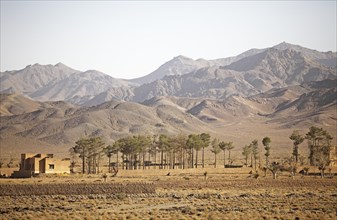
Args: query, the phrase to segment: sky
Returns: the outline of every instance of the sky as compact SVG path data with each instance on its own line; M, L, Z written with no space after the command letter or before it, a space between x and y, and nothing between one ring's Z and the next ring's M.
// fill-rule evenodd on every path
M201 58L208 59L222 58L237 55L251 48L265 48L273 46L284 41L290 43L321 51L336 51L336 1L155 1L1 1L1 71L21 69L30 64L55 64L61 62L70 67L82 71L93 69L103 72L117 78L124 78L128 79L140 77L150 73L175 56L182 55L195 59Z

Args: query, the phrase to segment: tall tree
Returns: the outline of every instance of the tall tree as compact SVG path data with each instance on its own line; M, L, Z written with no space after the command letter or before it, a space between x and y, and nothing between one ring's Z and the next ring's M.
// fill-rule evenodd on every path
M82 161L82 174L86 173L86 158L88 157L89 145L90 147L89 139L85 138L82 138L75 142L75 146L73 148L74 153L78 154Z
M101 137L92 137L90 138L82 138L75 142L76 145L73 148L74 153L79 154L79 155L82 160L82 173L86 173L86 169L85 168L87 163L87 173L95 173L99 172L99 164L100 160L103 150L104 143Z
M200 134L200 138L202 141L202 168L206 167L205 166L204 157L205 152L204 154L205 148L206 148L210 145L210 141L211 137L208 133L202 133Z
M293 131L293 132L289 138L293 141L293 153L292 153L296 163L298 162L298 158L300 154L299 155L299 151L298 149L300 144L304 141L304 137L298 133L300 132L298 131Z
M211 152L214 153L214 160L215 160L214 164L214 168L216 168L217 164L217 153L218 155L221 151L221 150L219 146L219 140L215 138L214 138L211 144L212 146Z
M310 153L309 155L310 165L314 166L318 166L318 167L321 171L321 176L323 179L324 175L324 171L329 163L329 156L332 138L332 137L327 131L322 128L320 128L312 126L312 128L311 126L308 133L307 133L305 138L308 140L308 144Z
M270 147L271 139L268 137L264 137L262 141L263 144L265 148L266 154L265 152L266 162L266 166L264 167L268 168L269 164L269 160L271 145Z
M223 141L222 140L219 144L220 149L224 152L224 168L226 168L226 156L227 144Z
M229 153L228 162L228 166L230 167L232 163L231 158L231 150L234 149L233 142L228 142L226 143L227 147L226 147Z
M111 173L111 158L113 155L114 154L118 152L118 148L116 147L119 145L111 144L113 145L109 145L104 148L104 152L105 154L108 158L108 172Z
M259 159L259 154L258 143L258 139L257 141L256 139L252 141L251 145L252 149L252 153L254 160L255 171L257 168L257 159Z
M100 161L103 154L104 147L105 143L103 141L102 137L93 137L91 138L90 139L90 146L89 150L90 158L92 162L91 164L92 164L91 172L95 174L100 172Z
M161 163L160 161L161 165L161 169L164 169L164 152L165 154L168 148L169 143L169 139L167 135L163 134L162 133L159 137L158 144L158 148L161 154ZM165 159L165 164L167 163Z
M185 134L179 133L175 138L176 143L179 155L179 160L180 168L183 169L185 168L185 164L186 148L186 144L187 138Z
M197 169L198 163L198 153L201 149L204 143L203 142L201 139L200 135L192 134L188 136L187 145L191 148L195 150L196 154L196 158L195 165ZM194 165L192 161L192 167L193 169ZM192 152L192 158L193 156L193 150ZM193 159L191 160L193 161Z
M248 158L251 153L251 149L250 145L245 145L245 148L244 146L242 154L245 158L246 163L245 163L247 168L248 164Z

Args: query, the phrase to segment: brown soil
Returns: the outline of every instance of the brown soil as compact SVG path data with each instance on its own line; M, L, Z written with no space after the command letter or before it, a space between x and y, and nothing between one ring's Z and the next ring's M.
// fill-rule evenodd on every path
M336 177L322 179L317 176L297 176L290 178L287 173L281 173L278 179L273 180L269 173L267 177L251 178L248 173L248 169L208 169L207 179L203 176L204 170L170 170L170 176L166 176L167 170L123 171L115 178L109 176L106 184L100 175L81 176L83 175L52 177L45 177L25 179L0 179L0 188L9 187L13 190L11 195L5 194L0 189L0 219L150 219L337 219L337 184ZM107 186L120 186L138 189L129 193L117 188L115 192L107 191L83 191L76 195L70 189L76 185L102 189ZM45 187L50 189L52 193L34 193L34 189L29 195L16 195L14 190L16 187L19 191L28 186L34 186L42 189ZM147 186L155 188L155 193L148 193L140 190ZM69 194L60 193L60 187ZM53 191L53 186L58 189Z

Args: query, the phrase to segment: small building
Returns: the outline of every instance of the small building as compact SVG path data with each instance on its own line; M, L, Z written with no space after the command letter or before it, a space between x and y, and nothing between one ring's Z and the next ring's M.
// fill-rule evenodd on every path
M65 173L69 174L70 172L70 160L68 159L60 159L54 158L54 154L37 154L25 153L21 155L20 171L15 171L12 175L12 177L24 178L25 177L30 177L34 175L42 173L45 174L56 174Z

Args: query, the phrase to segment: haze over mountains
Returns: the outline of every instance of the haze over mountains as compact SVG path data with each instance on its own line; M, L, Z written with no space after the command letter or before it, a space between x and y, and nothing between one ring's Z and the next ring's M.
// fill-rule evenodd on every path
M102 135L107 142L132 134L155 134L164 133L168 134L209 132L213 136L230 140L240 146L247 144L254 138L262 139L266 135L271 136L274 144L280 147L289 146L288 137L293 130L305 131L312 125L323 127L333 135L336 145L337 107L337 79L336 52L321 52L286 43L282 43L273 47L264 49L252 49L237 56L215 60L193 59L182 56L178 56L169 61L150 74L140 78L131 80L116 79L99 71L91 70L83 72L75 70L60 63L53 65L43 65L35 64L18 71L8 71L0 73L0 102L0 140L5 150L9 151L25 145L27 151L36 151L36 147L41 151L47 152L56 148L63 154L80 137L87 135Z

